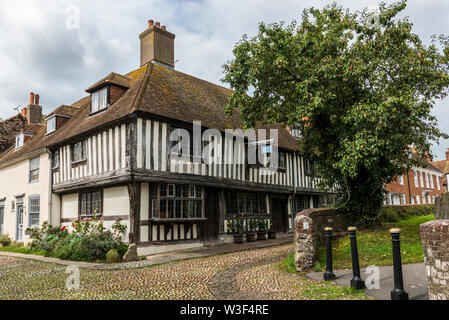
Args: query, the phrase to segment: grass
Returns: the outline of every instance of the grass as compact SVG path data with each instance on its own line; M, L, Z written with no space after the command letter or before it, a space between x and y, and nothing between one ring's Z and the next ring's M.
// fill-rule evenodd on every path
M401 253L402 263L406 264L423 262L423 253L419 230L419 225L433 219L433 215L428 215L424 216L416 216L403 218L397 222L386 222L380 227L364 229L357 232L357 241L360 265L362 267L373 265L381 266L392 265L392 251L391 236L388 229L395 228L399 228L402 230L401 235ZM334 269L346 269L351 268L351 254L349 237L344 237L333 241L333 261ZM315 271L324 271L325 264L325 247L323 246L318 249L318 259L316 265Z
M0 251L6 252L10 252L26 254L40 255L44 256L44 252L42 250L38 250L32 249L29 247L27 247L23 246L23 243L13 243L10 245L5 247L1 246L0 247Z

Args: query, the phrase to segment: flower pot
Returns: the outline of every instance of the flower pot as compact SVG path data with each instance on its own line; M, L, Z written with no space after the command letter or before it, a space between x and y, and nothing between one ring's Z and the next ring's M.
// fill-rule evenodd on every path
M276 239L276 232L274 231L269 231L268 234L268 238L271 239Z
M252 242L256 241L256 232L248 232L247 235L247 242Z
M261 230L257 232L257 240L266 240L267 238L267 231L263 230Z
M234 243L238 243L239 244L243 243L243 241L244 235L242 234L234 234Z

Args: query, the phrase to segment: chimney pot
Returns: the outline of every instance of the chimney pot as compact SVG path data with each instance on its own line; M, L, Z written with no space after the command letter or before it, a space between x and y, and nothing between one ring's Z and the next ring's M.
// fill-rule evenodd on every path
M36 94L35 97L35 104L38 105L39 105L39 102L40 98L39 94Z
M174 45L175 35L166 30L166 26L161 26L160 22L156 22L153 27L151 27L139 35L140 41L140 57L141 67L151 62L160 64L171 68L175 67L174 55L175 51ZM150 26L153 20L149 20L149 24Z
M154 20L149 20L148 23L149 28L152 28L154 24Z
M30 94L29 104L34 104L35 99L35 95L32 91Z
M449 161L449 147L446 152L446 160Z

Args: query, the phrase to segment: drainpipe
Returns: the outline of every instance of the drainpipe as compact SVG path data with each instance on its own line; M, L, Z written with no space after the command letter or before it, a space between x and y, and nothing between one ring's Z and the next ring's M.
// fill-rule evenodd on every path
M411 198L412 200L411 192L410 183L410 179L409 175L410 173L410 169L407 173L407 181L408 185L409 197L409 201L410 205L412 203Z
M46 147L46 151L48 155L50 160L49 163L49 171L50 175L49 186L49 197L48 201L49 211L49 224L52 225L52 187L53 183L52 166L52 158L51 151L47 148Z

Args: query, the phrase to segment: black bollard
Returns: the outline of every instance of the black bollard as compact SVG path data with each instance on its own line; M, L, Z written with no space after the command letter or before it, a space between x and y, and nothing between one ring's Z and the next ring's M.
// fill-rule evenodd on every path
M352 287L358 290L365 289L365 284L360 275L360 271L358 253L356 237L357 228L355 227L349 227L348 229L350 237L351 248L352 262L353 273L353 277L350 282L351 287Z
M408 293L404 290L403 281L402 269L400 247L400 235L401 229L391 229L390 231L392 238L393 255L394 273L394 288L391 292L391 300L409 300Z
M333 274L332 251L332 228L330 227L326 227L325 229L326 245L326 270L323 275L325 281L330 281L336 279L336 277L334 273Z

